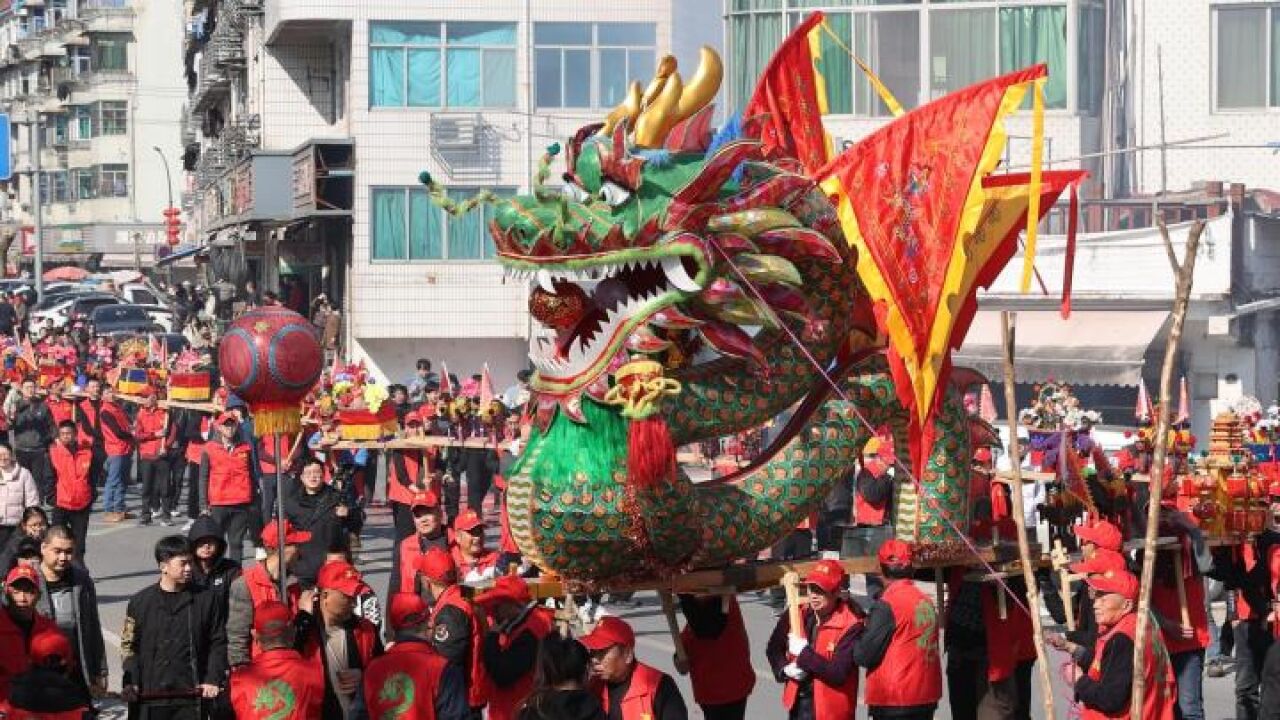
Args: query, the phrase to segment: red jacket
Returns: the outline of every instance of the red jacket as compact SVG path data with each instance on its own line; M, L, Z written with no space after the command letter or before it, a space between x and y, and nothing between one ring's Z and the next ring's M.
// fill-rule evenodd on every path
M634 666L627 691L621 703L622 720L652 720L654 716L654 699L663 675L660 671L637 661ZM600 688L602 708L610 708L607 686L602 683Z
M58 508L69 511L80 511L89 507L93 499L92 481L90 477L92 462L92 451L87 445L77 444L74 450L55 440L49 447L49 461L55 475L55 503Z
M322 673L317 672L315 665L306 661L295 649L273 649L261 652L250 664L232 670L230 678L230 699L236 718L251 720L309 720L320 717L322 711L325 683Z
M188 463L199 465L203 451L203 447L207 443L203 440L189 440L186 450L185 458ZM200 420L200 433L202 438L208 438L210 420L207 415Z
M1148 642L1141 643L1145 653L1144 666L1144 700L1141 718L1145 720L1174 720L1177 700L1177 689L1170 661L1159 635L1153 632L1154 627L1150 623L1147 630L1151 633ZM1095 681L1101 680L1101 664L1106 644L1116 634L1125 635L1136 642L1136 613L1129 613L1106 633L1100 633L1095 642L1093 661L1088 671L1088 676ZM1104 720L1108 718L1121 719L1130 717L1130 709L1126 708L1117 714L1111 715L1080 705L1080 716L1082 720Z
M246 443L237 443L229 449L219 441L206 443L203 449L204 457L209 463L207 497L209 506L226 506L247 504L253 501L253 478L251 470L251 448Z
M750 661L749 641L740 608L735 597L727 596L727 619L723 631L715 638L703 638L696 635L688 625L681 631L681 637L689 662L689 671L695 702L700 705L718 705L736 702L748 697L754 688L756 676Z
M38 613L35 614L35 621L30 633L25 636L19 627L11 618L6 610L0 608L0 698L8 699L12 677L28 670L30 666L29 659L29 639L45 631L61 632L54 621Z
M363 676L364 696L370 718L396 718L400 720L435 720L435 702L443 673L449 662L437 653L427 642L418 640L403 640L398 642L383 655L372 660L365 669Z
M263 436L257 441L258 448L259 470L265 476L274 476L277 465L275 438L271 436ZM283 433L280 437L280 454L287 459L293 447L294 437L291 433Z
M882 594L881 601L889 605L895 621L895 630L888 647L879 665L867 672L865 699L867 705L873 707L907 707L936 704L942 695L942 678L936 608L931 600L908 580L897 580L889 583Z
M168 414L167 410L158 407L154 408L139 408L135 421L135 436L138 441L138 450L139 458L150 460L155 459L161 455L164 435L167 423Z
M407 506L412 504L415 491L411 488L421 482L425 482L429 474L424 469L427 459L425 450L393 450L387 452L387 500Z
M298 601L301 595L301 589L296 582L288 586L288 600L281 601L278 582L271 578L263 562L257 562L244 570L241 575L250 596L251 603L255 608L265 602L270 601L285 602L292 613L297 614ZM251 650L251 657L256 659L263 651L255 639L252 643Z
M1170 655L1199 650L1209 646L1208 621L1204 598L1204 582L1202 576L1197 572L1189 554L1183 553L1183 567L1173 570L1183 572L1188 614L1193 632L1192 638L1183 638L1180 632L1162 632L1164 643ZM1181 627L1181 608L1176 585L1171 577L1166 585L1158 564L1156 577L1151 589L1151 600L1153 608L1166 622Z
M482 652L485 627L470 601L463 596L461 586L456 584L448 587L437 599L432 611L432 624L441 610L446 607L454 607L462 611L468 619L471 645L467 667L468 675L468 702L471 708L483 707L487 704L489 697L489 680L483 664Z
M103 449L108 456L116 457L130 455L133 449L133 438L129 430L130 424L124 411L114 402L100 402L97 408L86 398L79 403L80 443L93 447L96 435L101 437Z
M528 696L533 686L533 668L528 673L509 686L503 687L491 682L488 709L488 720L514 720L520 706ZM536 606L531 608L524 620L511 630L498 637L499 649L506 650L514 640L525 632L530 633L540 642L555 629L554 612L547 608Z
M868 526L881 526L885 524L889 498L884 499L881 503L873 503L868 500L855 488L854 497L854 520L857 525ZM863 470L879 480L887 471L886 465L878 459L864 461Z
M73 420L75 406L73 402L65 399L61 400L55 400L51 399L46 402L52 416L55 428L68 420Z
M834 687L819 679L813 680L814 720L843 720L854 717L857 704L859 674L856 667L847 676L843 685ZM855 628L863 622L846 603L841 602L835 611L817 627L812 650L826 660L833 657L840 640L850 629ZM796 681L788 680L784 689L783 702L785 708L790 711L794 704L800 687Z

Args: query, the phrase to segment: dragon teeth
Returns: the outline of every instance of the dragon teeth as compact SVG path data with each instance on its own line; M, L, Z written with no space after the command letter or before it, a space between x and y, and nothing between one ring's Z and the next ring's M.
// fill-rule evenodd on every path
M679 256L670 256L662 260L662 269L668 282L675 288L684 292L698 292L702 289L693 278L689 276Z

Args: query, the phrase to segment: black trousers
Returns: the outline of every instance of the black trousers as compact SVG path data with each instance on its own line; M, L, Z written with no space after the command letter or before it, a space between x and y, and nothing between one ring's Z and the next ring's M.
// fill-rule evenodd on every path
M188 518L193 519L198 517L201 511L198 485L199 481L199 464L187 462L183 468L187 490L187 499L186 504ZM175 490L175 499L178 493Z
M462 467L466 475L467 491L467 506L478 514L482 514L483 501L491 488L494 471L493 466L493 450L484 448L461 448Z
M261 518L257 507L252 503L238 505L216 506L211 507L211 516L223 532L228 542L227 558L239 563L243 558L243 544L252 527L255 518Z
M72 511L57 507L53 508L51 523L65 526L70 529L76 544L78 558L82 564L87 553L87 530L91 510L91 506L82 510Z
M18 464L27 469L35 480L37 484L42 502L46 504L52 504L54 497L54 485L46 475L47 451L43 449L39 450L25 450L17 449L15 453Z
M1259 715L1261 676L1262 667L1268 650L1272 642L1272 638L1265 624L1258 620L1247 620L1239 622L1234 629L1236 712L1235 716L1237 720L1257 720Z
M744 720L746 712L747 703L747 699L745 698L737 702L717 705L700 705L704 716L705 720Z
M141 486L142 505L141 520L150 520L154 514L166 519L171 516L173 507L173 487L171 481L170 461L163 456L156 458L138 458L138 476Z

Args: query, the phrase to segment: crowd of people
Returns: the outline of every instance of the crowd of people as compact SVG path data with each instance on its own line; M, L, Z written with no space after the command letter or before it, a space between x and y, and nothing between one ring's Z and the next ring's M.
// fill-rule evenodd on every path
M524 561L505 527L503 471L519 453L528 373L483 406L476 375L461 382L420 359L411 378L388 389L402 437L434 435L486 443L373 451L340 449L331 417L309 414L303 434L278 446L253 434L251 410L232 394L217 394L216 411L163 404L164 387L151 384L123 399L106 377L111 365L104 352L69 353L63 340L38 338L38 353L62 352L73 372L44 384L33 366L11 376L2 407L8 443L0 444L0 567L5 579L0 625L0 696L18 717L81 717L110 693L106 647L88 551L88 522L184 525L152 548L158 577L130 598L119 641L123 670L120 695L136 718L380 718L387 717L684 720L690 711L674 679L638 657L635 631L624 619L599 612L576 617L536 598L527 580L538 572ZM953 718L1029 718L1034 644L1019 578L996 583L951 570L943 607L916 585L921 571L911 546L892 538L893 451L874 439L850 475L836 486L812 525L801 525L774 550L776 558L808 558L824 548L878 558L879 572L866 576L867 599L854 599L842 564L820 559L802 579L800 612L782 611L763 652L784 696L780 714L799 720L854 718L860 695L872 718L932 718L946 692ZM1204 576L1219 576L1229 587L1238 718L1271 718L1280 708L1280 644L1272 644L1280 560L1280 504L1269 528L1238 552L1204 552L1193 522L1170 505L1161 532L1183 543L1185 563L1158 562L1152 636L1136 639L1137 559L1123 553L1127 528L1104 520L1075 526L1083 559L1070 569L1084 579L1075 594L1043 572L1046 603L1060 622L1069 604L1080 627L1047 641L1068 656L1072 700L1088 718L1122 716L1131 702L1134 644L1144 651L1145 718L1203 718L1202 679L1206 652L1223 655L1207 609ZM685 619L675 670L689 676L695 702L709 720L743 718L757 680L743 611L734 595L680 595L679 608ZM388 592L374 592L359 569L365 514L382 485L394 535ZM991 492L972 534L1015 534ZM125 508L125 486L137 480L141 502L136 516ZM278 508L274 478L278 467L286 478ZM566 625L592 627L576 637Z

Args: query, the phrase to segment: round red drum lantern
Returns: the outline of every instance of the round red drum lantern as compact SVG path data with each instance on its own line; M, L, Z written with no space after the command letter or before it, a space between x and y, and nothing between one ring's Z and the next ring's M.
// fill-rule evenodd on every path
M259 437L275 433L297 433L300 429L300 403L321 375L323 356L316 329L301 315L280 306L266 306L249 311L233 322L219 343L219 369L225 385L247 403L253 415L255 432Z

